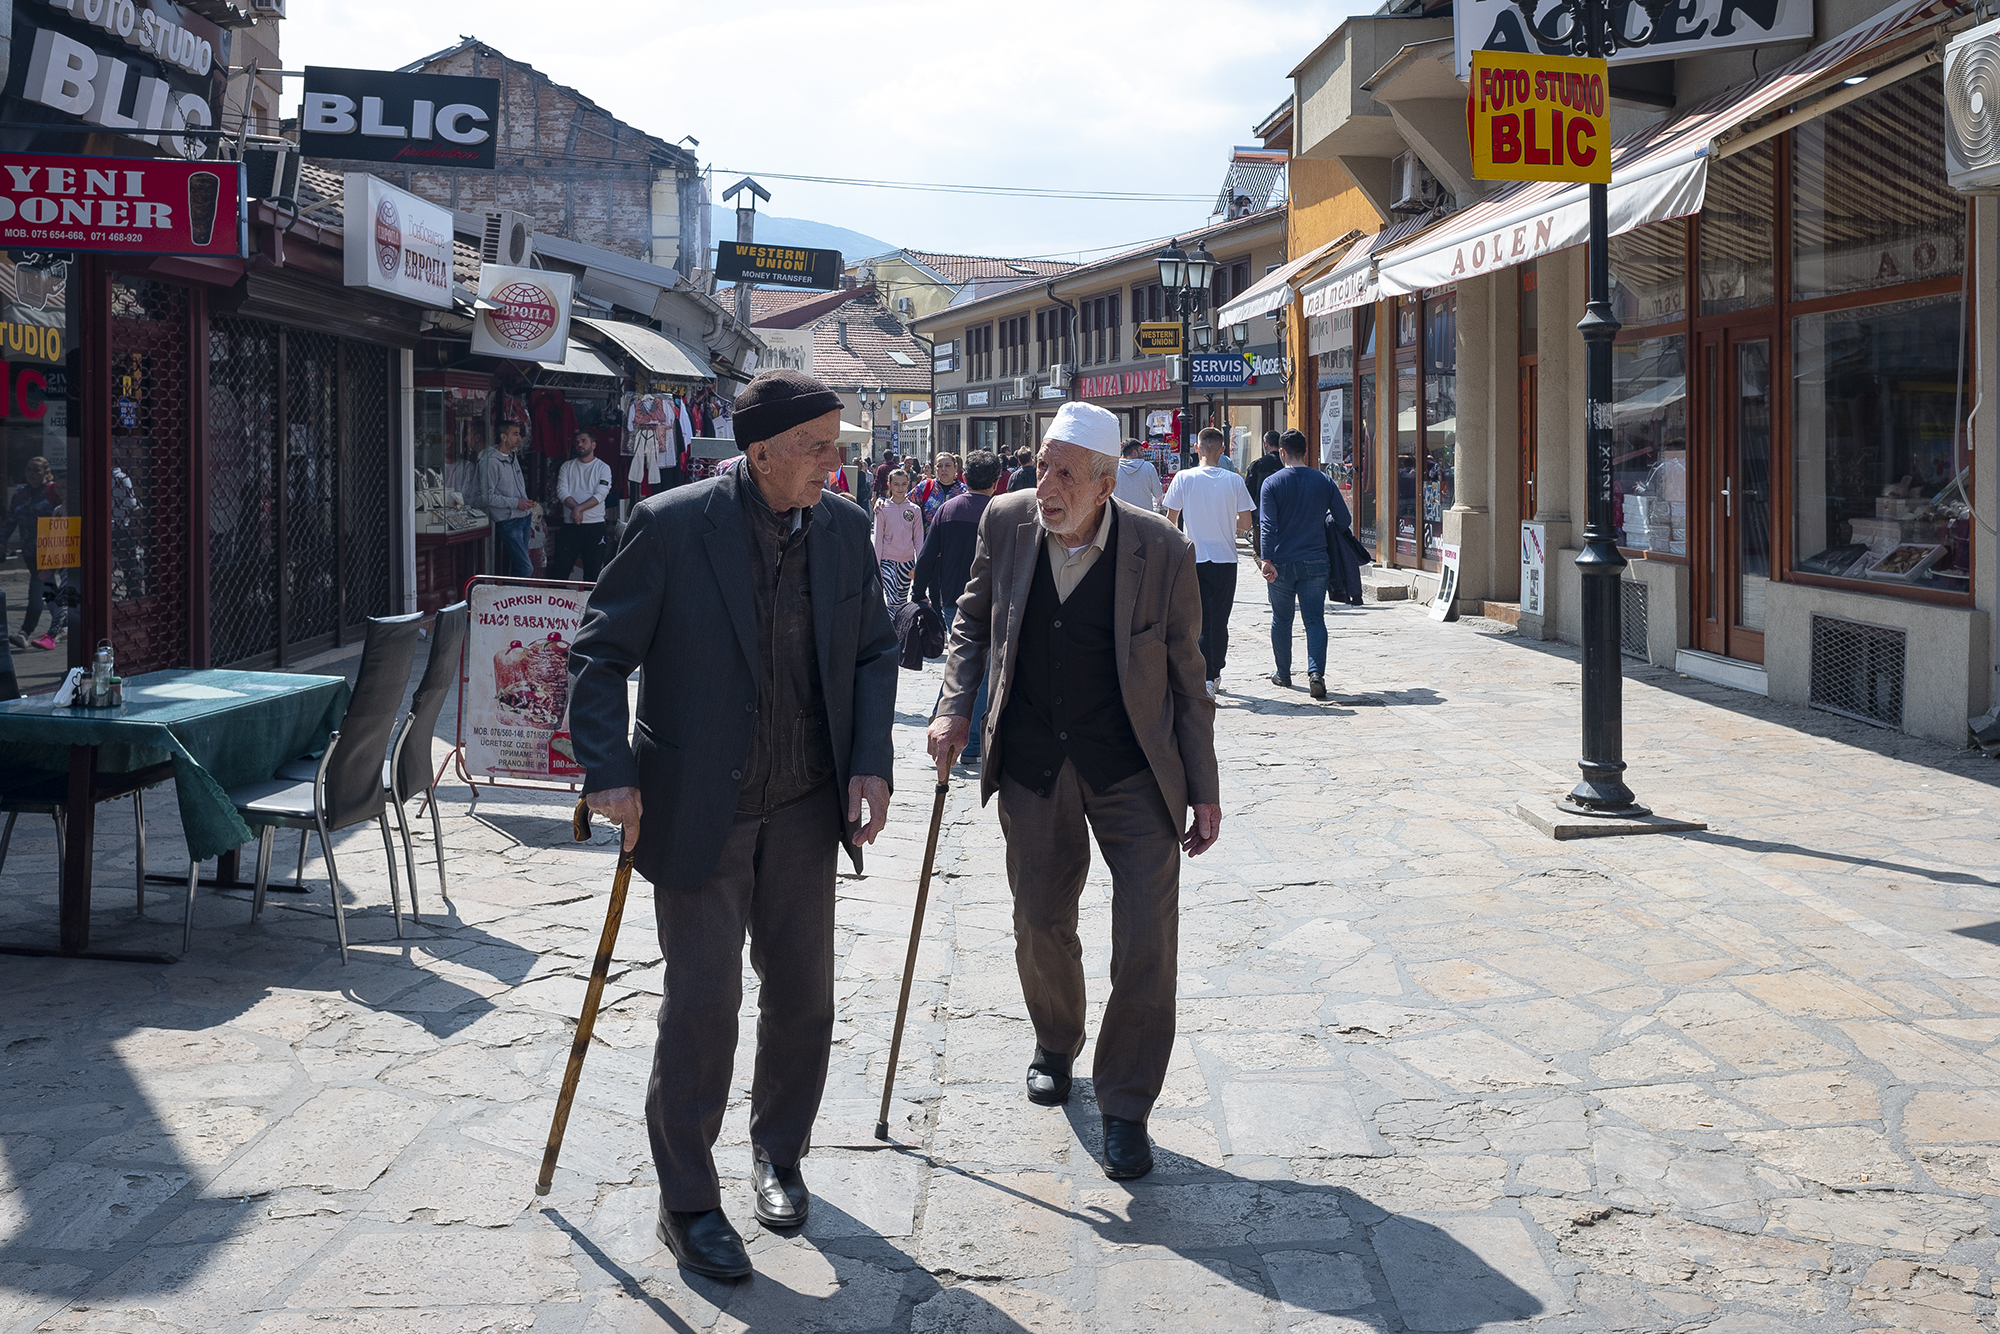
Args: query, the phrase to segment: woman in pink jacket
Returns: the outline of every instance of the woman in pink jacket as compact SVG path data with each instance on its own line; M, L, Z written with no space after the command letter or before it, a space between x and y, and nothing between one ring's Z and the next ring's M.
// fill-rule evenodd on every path
M889 495L874 504L874 548L878 558L885 603L892 613L907 601L915 560L922 546L925 526L921 507L908 498L909 475L898 468L887 476Z

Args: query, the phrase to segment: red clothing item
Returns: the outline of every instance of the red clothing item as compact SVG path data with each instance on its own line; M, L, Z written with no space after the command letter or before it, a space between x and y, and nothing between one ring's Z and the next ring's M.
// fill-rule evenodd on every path
M571 445L579 431L577 414L561 390L539 389L532 392L529 399L533 438L532 445L536 453L548 458L565 459L569 456Z

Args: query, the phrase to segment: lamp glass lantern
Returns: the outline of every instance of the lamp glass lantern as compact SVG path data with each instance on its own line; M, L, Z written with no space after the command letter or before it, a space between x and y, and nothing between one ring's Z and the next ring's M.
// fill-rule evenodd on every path
M1193 289L1207 289L1215 266L1215 259L1203 246L1198 245L1196 250L1188 256L1186 264L1186 286Z
M1209 349L1213 344L1215 331L1211 326L1205 324L1195 327L1194 339L1197 346L1203 349Z
M1162 286L1170 291L1183 287L1188 257L1175 240L1157 256Z

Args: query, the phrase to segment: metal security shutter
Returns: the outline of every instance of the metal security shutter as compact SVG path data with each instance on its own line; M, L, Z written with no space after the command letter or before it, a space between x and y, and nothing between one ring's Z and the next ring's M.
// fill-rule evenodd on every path
M1645 661L1649 660L1648 640L1649 586L1642 582L1631 580L1620 580L1620 648L1623 655Z
M1830 616L1813 615L1811 630L1809 704L1813 708L1892 729L1902 727L1907 648L1907 633L1901 629L1872 625Z

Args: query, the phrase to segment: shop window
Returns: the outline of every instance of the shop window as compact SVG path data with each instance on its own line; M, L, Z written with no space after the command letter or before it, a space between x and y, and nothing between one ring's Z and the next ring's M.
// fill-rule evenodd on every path
M941 451L955 453L959 450L961 437L961 424L956 422L946 422L939 427L939 447Z
M993 326L987 325L967 330L964 336L966 379L974 382L991 379L993 375Z
M1767 141L1748 150L1710 164L1704 206L1700 218L1700 256L1699 283L1701 314L1710 315L1768 306L1773 298L1774 201L1775 141Z
M1959 275L1965 260L1965 201L1948 186L1940 145L1945 137L1941 73L1932 70L1810 121L1793 134L1793 298L1807 300Z
M1688 454L1686 337L1675 334L1618 343L1613 350L1613 396L1614 406L1613 521L1619 547L1685 557L1688 551Z
M1420 299L1416 294L1399 297L1396 304L1396 346L1401 347L1415 346L1418 341L1420 325Z
M1454 291L1427 298L1422 306L1424 331L1422 354L1423 372L1423 557L1436 560L1443 529L1443 514L1455 501L1456 383L1456 297Z
M1794 568L1801 573L1862 579L1878 585L1927 587L1960 593L1969 589L1971 526L1967 495L1970 461L1959 416L1970 400L1953 380L1962 334L1960 299L1955 295L1801 317L1793 321Z
M1685 318L1687 243L1685 223L1677 219L1644 227L1610 238L1611 305L1618 320L1627 329L1679 322Z

